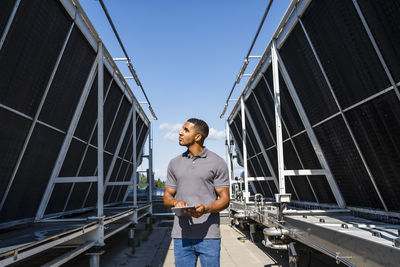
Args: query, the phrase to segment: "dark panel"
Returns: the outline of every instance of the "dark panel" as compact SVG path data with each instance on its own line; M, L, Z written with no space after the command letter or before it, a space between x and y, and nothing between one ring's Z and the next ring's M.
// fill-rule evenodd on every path
M249 156L252 156L261 152L261 150L259 146L258 145L257 140L253 131L247 118L246 120L246 124L247 140L247 145L248 149L250 148L252 150L248 150L248 151Z
M128 146L132 147L131 143L132 139L132 119L128 126L128 128L125 135L124 140L122 144L121 148L118 155L120 157L126 156L126 151L128 148Z
M64 136L57 132L40 125L36 125L35 129L24 156L0 216L0 222L32 217L36 214L36 212L47 185L64 138ZM29 196L29 201L26 201L26 196Z
M316 194L319 201L319 202L324 203L332 203L336 204L336 201L325 176L309 176L309 179L314 189L315 194Z
M382 208L381 204L379 200L368 175L365 169L343 121L341 117L335 117L335 118L314 128L315 133L320 144L325 157L342 194L347 204L353 206L359 206L377 208Z
M130 163L126 173L125 174L124 181L130 181L132 176L133 168L133 164Z
M346 113L350 125L355 136L357 142L374 177L380 191L388 208L393 211L400 211L400 180L398 176L400 172L400 106L399 101L394 92L390 92L366 103Z
M3 34L3 32L5 28L10 16L16 1L14 0L11 0L7 1L1 1L0 4L0 34Z
M73 190L72 194L66 209L68 211L77 209L81 209L89 187L89 183L76 183ZM93 187L94 184L97 189L97 183L93 183Z
M294 186L299 196L300 200L313 202L316 201L313 194L306 177L304 176L291 176L291 179ZM284 155L285 169L295 170L302 169L302 167L298 159L294 149L291 143L291 142L288 141L283 144Z
M242 155L243 155L242 132L241 125L241 121L239 117L237 115L233 120L231 124L230 123L230 128L235 141L235 145L237 149L238 148L241 154Z
M62 46L71 24L69 17L57 1L49 0L42 1L21 1L18 11L0 53L0 103L11 107L29 115L33 117L36 112L44 92ZM1 1L0 14L0 28L4 21L8 21L8 15L3 16L9 9L9 4L15 1Z
M102 154L104 155L103 160L104 171L104 175L106 175L108 172L109 168L111 164L112 158L112 156L107 153Z
M305 36L301 26L298 24L291 33L280 50L280 54L284 62L291 79L308 117L311 123L314 124L339 111L329 88Z
M263 143L264 148L267 148L274 145L274 141L272 140L271 135L268 130L267 125L257 104L255 97L254 90L250 95L248 99L246 101L246 106L257 129L260 138L262 143ZM264 84L263 80L261 83ZM266 93L265 91L264 94Z
M268 183L274 194L278 193L278 191L276 187L274 182L272 181L268 181Z
M96 75L86 102L84 107L76 129L74 135L75 136L85 141L89 141L90 134L92 133L93 129L97 124L97 116L98 108L97 104L98 94L98 90L97 73ZM97 130L92 134L97 136Z
M123 181L124 178L126 173L127 169L129 163L125 161L122 164L117 177L117 181Z
M398 20L400 12L400 2L396 0L382 0L368 1L362 0L364 1L358 1L358 3L381 52L388 67L396 82L400 82L400 50L398 49L400 42L400 25Z
M78 175L81 176L91 176L95 175L95 172L97 168L97 149L92 148L94 147L89 147L85 157L80 171Z
M114 83L113 82L111 88L104 105L104 136L107 137L109 133L112 129L111 130L112 123L116 114L117 114L118 108L119 105L122 97L122 93L119 87Z
M117 197L119 192L121 188L121 186L115 186L113 190L112 191L110 198L110 202L108 203L112 203L116 202Z
M127 188L126 184L125 186L121 186L121 189L119 193L117 201L119 202L123 201L124 196L127 189Z
M138 137L137 144L137 158L139 158L139 153L141 152L142 148L145 144L145 141L147 133L148 127L145 125L143 125L143 128L139 138Z
M0 184L0 198L2 198L10 179L18 159L27 135L31 123L30 121L19 116L6 110L0 109L0 121L2 122L0 125L0 171L1 175Z
M110 178L110 181L116 181L116 180L118 173L119 170L122 162L121 159L117 158Z
M105 192L104 197L104 203L108 203L106 204L110 203L109 200L112 189L113 186L108 186Z
M296 111L289 94L287 91L286 86L281 75L279 75L280 92L281 102L281 112L283 120L282 125L282 134L284 141L289 136L283 123L286 123L288 130L292 130L296 133L295 126L298 125L300 129L302 127L300 119L298 116ZM270 65L264 74L265 79L262 80L267 86L267 93L265 93L265 98L269 98L268 104L268 108L266 110L269 114L270 120L272 120L273 124L274 138L276 139L275 119L274 102L273 97L274 93L273 80L273 76L271 67ZM289 124L293 121L293 125ZM284 99L289 96L289 99ZM291 122L287 120L292 119ZM292 110L295 111L293 114Z
M72 177L77 175L78 169L85 149L85 145L81 142L74 139L72 139L70 146L67 153L62 167L60 172L59 177Z
M95 54L92 48L78 29L74 28L71 35L50 89L45 101L42 111L39 117L39 119L62 130L66 131L74 113L82 91L86 81L89 75L90 69L95 59Z
M122 131L131 108L131 106L125 96L117 116L110 134L108 138L107 143L105 149L110 152L114 153L115 150L118 144Z
M261 154L257 156L258 159L260 163L262 169L266 176L272 176L269 170L268 166L264 157L263 154Z
M335 92L339 102L343 108L347 107L390 86L390 84L382 67L359 17L351 0L345 1L312 1L308 8L303 16L303 22L313 44Z
M266 181L262 181L260 182L259 183L259 184L263 190L264 191L264 195L262 196L266 197L270 197L268 198L274 197L272 193L271 194L272 189L270 187L269 183Z
M287 193L291 193L292 197L291 195L292 200L299 200L292 185L293 182L294 185L294 183L297 178L298 177L295 177L291 178L292 183L290 181L289 177L285 177L285 183L286 191ZM301 197L301 196L302 195L298 196Z
M60 212L62 212L64 208L65 202L67 199L70 189L72 186L72 184L61 183L59 184L55 184L53 191L46 209L45 214L52 214Z
M309 169L321 169L321 166L318 159L316 155L313 147L307 134L303 133L293 138L293 141L297 150L299 153L300 158L304 166L304 168Z
M91 185L90 190L86 203L85 204L85 207L92 207L96 206L97 200L97 183L92 183L92 187Z

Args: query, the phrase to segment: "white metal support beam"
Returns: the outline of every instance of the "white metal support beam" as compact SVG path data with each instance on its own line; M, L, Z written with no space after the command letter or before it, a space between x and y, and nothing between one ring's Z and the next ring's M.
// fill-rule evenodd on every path
M99 222L99 227L97 230L97 239L96 246L104 246L104 200L103 196L104 188L104 163L103 165L104 157L104 106L103 102L104 96L104 75L103 52L103 45L100 41L98 44L98 55L97 59L98 67L98 126L97 137L98 145L97 154L98 166L97 170L98 174L97 189L97 215Z
M282 120L281 110L279 78L278 61L276 44L276 40L273 40L272 43L271 54L272 52L272 64L273 76L274 98L274 109L275 113L276 133L277 158L278 166L279 193L280 194L286 194L284 171L283 145L282 130L281 122Z
M240 99L241 107L242 131L243 156L244 174L245 194L244 196L246 204L247 202L248 204L250 195L249 191L247 178L248 178L248 166L247 157L248 159L247 150L247 141L246 122L244 100L242 96Z

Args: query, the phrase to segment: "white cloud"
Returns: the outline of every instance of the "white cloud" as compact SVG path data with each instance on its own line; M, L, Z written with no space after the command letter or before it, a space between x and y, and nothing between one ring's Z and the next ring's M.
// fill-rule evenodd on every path
M210 127L209 132L208 138L213 140L224 139L225 137L225 131L223 130L220 131L213 128L211 128Z
M179 131L181 128L182 126L183 125L178 123L176 124L163 123L159 125L159 129L161 130L174 131Z
M178 138L179 134L178 132L174 132L170 131L171 132L167 132L164 136L164 140L165 139L169 141L178 142Z

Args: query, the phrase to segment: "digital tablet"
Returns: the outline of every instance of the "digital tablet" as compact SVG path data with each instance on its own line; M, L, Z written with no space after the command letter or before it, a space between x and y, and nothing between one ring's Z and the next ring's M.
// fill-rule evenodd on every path
M184 210L193 209L195 209L195 206L186 206L184 207L177 207L171 208L171 211L177 216L183 216L185 215Z

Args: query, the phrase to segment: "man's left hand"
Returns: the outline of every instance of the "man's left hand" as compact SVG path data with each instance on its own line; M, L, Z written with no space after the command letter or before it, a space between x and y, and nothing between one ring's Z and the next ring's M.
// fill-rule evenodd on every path
M195 218L198 218L204 214L207 213L206 210L206 206L202 204L198 204L195 206L195 210L187 210L186 213L191 216Z

